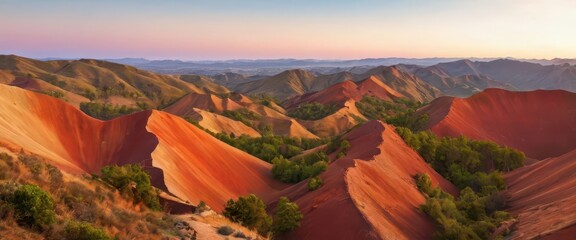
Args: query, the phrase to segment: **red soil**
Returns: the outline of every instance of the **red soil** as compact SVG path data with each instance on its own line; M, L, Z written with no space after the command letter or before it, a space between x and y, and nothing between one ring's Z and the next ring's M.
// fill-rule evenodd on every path
M546 159L534 164L516 170L506 174L505 178L508 184L508 189L506 192L509 197L508 202L510 212L518 217L518 220L514 227L511 239L528 239L537 238L545 236L549 239L569 239L574 236L576 223L576 149L557 158Z
M104 122L91 118L69 105L55 98L0 84L0 143L15 150L23 149L41 156L49 160L51 164L71 173L96 173L105 165L133 163L140 164L152 175L153 185L168 191L185 200L196 203L202 200L216 210L220 210L228 199L250 193L267 194L285 186L271 179L270 165L222 142L178 117L160 111L145 111Z
M222 99L214 95L210 94L189 93L181 99L163 110L164 111L180 116L185 117L195 114L195 112L193 108L197 108L208 111L220 113L226 110L236 110L241 108L241 105L232 100L228 98Z
M286 195L299 204L304 216L300 227L288 235L287 239L430 239L434 230L434 222L417 208L426 200L416 188L413 176L419 173L426 173L430 175L434 185L439 185L448 192L456 193L457 189L438 174L396 134L393 127L377 121L373 121L354 130L345 136L352 146L345 157L330 164L329 169L321 175L325 185L312 192L308 192L305 181L280 193Z
M355 101L360 101L365 96L374 96L381 99L388 100L393 100L404 96L394 90L381 81L372 76L357 83L350 80L344 81L333 85L323 90L298 96L287 101L285 105L288 109L296 107L303 103L318 102L326 105L329 104L334 104L341 106L347 101L351 99Z
M528 92L514 92L498 89L489 89L465 99L446 97L438 98L422 110L430 115L429 128L435 133L441 136L458 136L463 135L475 139L488 140L521 150L530 158L541 159L558 156L576 148L576 93L559 90L540 90Z

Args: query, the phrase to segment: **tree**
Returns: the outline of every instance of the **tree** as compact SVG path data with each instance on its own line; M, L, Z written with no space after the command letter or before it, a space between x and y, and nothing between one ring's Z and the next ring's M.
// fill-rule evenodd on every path
M302 213L300 212L299 207L296 203L291 202L287 197L281 197L276 208L276 211L274 215L274 223L273 228L275 233L281 233L290 231L300 226L300 222L303 217Z
M14 193L12 204L14 205L16 218L19 223L25 225L33 227L40 227L54 223L55 219L54 204L51 196L36 185L21 185Z
M272 222L272 218L267 214L266 210L266 206L262 200L252 193L248 195L239 197L237 201L230 199L227 203L222 214L228 218L232 221L237 222L244 226L257 230L261 234L266 234L270 229Z

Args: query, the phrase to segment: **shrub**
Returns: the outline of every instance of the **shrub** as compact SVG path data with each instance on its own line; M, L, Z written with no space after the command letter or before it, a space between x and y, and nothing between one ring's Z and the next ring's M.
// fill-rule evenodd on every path
M323 181L319 176L308 179L307 187L309 191L313 191L319 188L323 185Z
M33 174L35 177L39 177L39 176L43 169L43 165L41 161L39 160L37 156L33 155L29 155L23 154L22 153L18 155L18 160L24 164Z
M235 232L235 230L231 227L227 225L219 227L217 232L222 235L228 236L229 235Z
M161 206L156 192L152 187L150 177L150 175L143 170L141 166L134 164L128 164L123 166L106 166L101 169L101 176L102 180L110 184L125 193L132 195L135 203L143 202L148 207L155 210L161 210Z
M16 218L20 224L33 227L43 227L52 224L55 220L54 203L51 196L36 185L22 185L15 191L11 202L14 206Z
M66 239L85 240L107 240L112 239L101 229L95 227L88 223L84 222L71 221L67 223L64 232Z
M286 197L281 197L276 208L274 216L274 222L273 226L274 232L279 233L290 231L300 226L300 221L303 217L303 216L299 209L298 205L292 202Z
M237 222L247 227L255 229L261 234L264 234L268 232L272 223L272 219L266 212L266 206L263 201L254 194L239 197L237 201L230 199L227 203L223 211L223 215L228 218L232 221Z
M414 130L421 130L428 121L429 118L427 114L420 114L415 111L424 105L419 102L415 102L404 99L396 99L393 101L389 101L370 96L366 96L360 102L356 102L356 106L361 113L368 118L382 120L398 127L405 127Z

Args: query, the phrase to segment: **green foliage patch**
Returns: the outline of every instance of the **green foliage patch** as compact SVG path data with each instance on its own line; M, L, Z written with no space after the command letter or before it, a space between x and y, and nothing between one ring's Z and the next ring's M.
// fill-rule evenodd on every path
M144 171L140 165L131 164L120 166L106 166L101 169L101 179L118 189L123 193L133 197L135 203L143 203L150 208L156 210L161 210L161 205L160 205L157 192L152 188L150 175Z
M316 102L306 103L300 105L295 109L288 112L287 115L294 118L305 120L319 120L334 113L339 109L334 105L326 105Z
M370 119L374 119L381 120L387 123L400 127L405 127L415 131L416 130L422 130L429 118L427 114L419 114L415 111L425 104L404 99L396 99L393 101L388 101L370 96L366 96L360 102L356 102L356 106L363 115Z

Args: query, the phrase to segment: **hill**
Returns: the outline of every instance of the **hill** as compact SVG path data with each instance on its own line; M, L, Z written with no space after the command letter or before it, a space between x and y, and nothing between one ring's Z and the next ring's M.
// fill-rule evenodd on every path
M499 144L515 148L524 152L530 158L540 159L559 156L576 148L576 124L576 93L559 90L540 90L528 92L514 92L498 89L489 89L468 98L443 97L435 100L420 111L429 115L428 129L441 136L457 136L464 135L470 138L493 141Z
M193 80L189 75L182 78L191 82L184 81L178 76L158 74L138 69L130 66L109 62L89 59L71 60L40 61L12 55L0 55L0 83L10 84L15 81L14 85L23 78L46 82L63 90L65 94L71 93L82 96L90 100L122 105L133 106L145 104L149 107L163 106L174 101L190 92L203 93L207 90L220 93L229 91L225 88L216 85L206 80Z
M371 77L378 79L394 90L410 100L421 102L429 102L443 94L437 89L416 76L402 70L396 66L387 67L382 66L374 68L362 74L357 75L355 78L359 80Z
M567 64L551 65L543 65L536 63L507 59L498 59L493 61L483 62L474 62L467 60L463 60L438 64L433 66L442 70L451 77L456 77L464 75L484 76L494 80L503 84L507 84L519 90L528 90L545 89L550 90L559 89L576 92L576 85L573 80L576 79L576 66Z
M346 156L331 163L327 171L320 175L325 184L315 191L307 193L306 183L300 183L279 193L288 196L299 205L304 215L301 226L286 237L290 239L385 239L389 238L402 239L429 239L434 230L434 222L418 209L418 206L426 200L416 187L413 176L418 173L428 173L432 178L433 183L452 193L457 191L455 187L439 175L395 133L394 128L374 120L346 134L343 138L349 140L351 147Z
M338 83L322 90L301 95L287 100L283 105L288 109L294 108L303 103L308 103L317 102L326 105L333 104L339 106L343 106L345 102L350 100L359 101L365 96L373 96L385 100L391 100L403 97L401 94L395 91L379 80L372 76L359 82L354 82L349 80Z
M269 164L222 142L180 118L164 112L154 111L145 111L107 121L101 121L90 118L71 106L55 98L0 84L0 143L7 148L16 151L20 149L41 156L60 169L73 174L96 173L105 165L134 163L142 165L151 176L153 185L193 204L203 201L219 211L228 199L249 193L268 194L284 186L272 180Z

